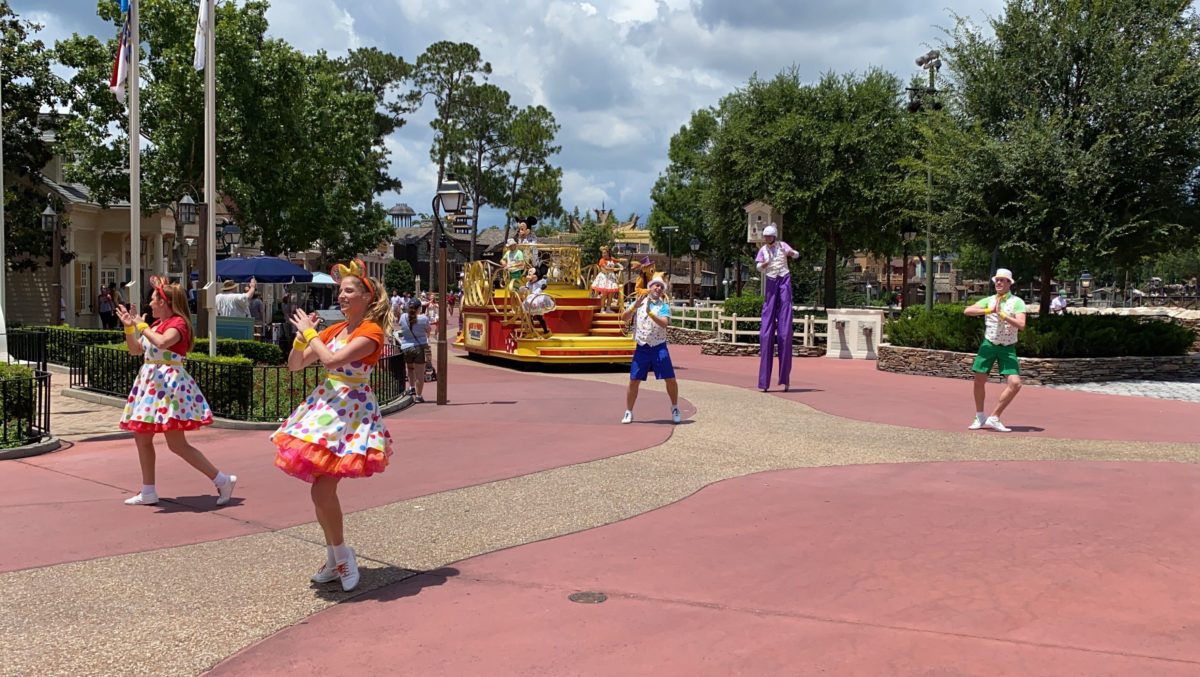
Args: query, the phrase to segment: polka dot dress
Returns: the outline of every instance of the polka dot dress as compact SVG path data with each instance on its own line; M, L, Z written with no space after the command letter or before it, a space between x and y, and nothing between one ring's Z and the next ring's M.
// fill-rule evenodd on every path
M138 339L144 350L144 362L132 387L119 425L121 429L141 433L151 433L175 430L193 430L213 423L212 412L195 381L184 368L182 355L169 350L158 349L143 336Z
M366 477L384 470L391 454L391 437L383 423L375 396L368 383L372 367L361 361L355 361L342 367L329 371L326 378L292 414L270 439L277 445L276 466L289 474L309 482L321 475L340 477ZM347 342L343 337L328 342L329 349L335 353L345 347Z

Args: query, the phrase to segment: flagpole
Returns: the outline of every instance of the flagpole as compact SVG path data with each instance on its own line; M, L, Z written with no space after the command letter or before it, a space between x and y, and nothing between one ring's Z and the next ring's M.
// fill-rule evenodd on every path
M201 0L205 6L206 24L205 37L205 84L204 88L205 106L205 164L204 168L205 198L207 203L205 228L207 233L206 243L207 279L208 290L205 298L210 301L215 297L216 259L215 253L216 241L215 223L218 199L216 193L216 150L215 71L215 17L214 0ZM217 321L215 304L207 303L209 355L215 357L217 345L216 328Z
M140 63L140 44L138 20L138 0L131 0L129 6L129 16L130 26L128 82L129 99L129 143L130 221L131 273L127 288L126 298L128 302L137 305L138 312L147 312L140 307L141 301L139 286L141 274L140 153L140 112L139 97Z
M3 133L4 129L3 118L3 102L2 89L3 81L2 72L3 60L2 53L0 53L0 267L0 310L0 357L7 358L6 298L7 272L8 268L6 250L6 229L5 214L6 194L4 188Z

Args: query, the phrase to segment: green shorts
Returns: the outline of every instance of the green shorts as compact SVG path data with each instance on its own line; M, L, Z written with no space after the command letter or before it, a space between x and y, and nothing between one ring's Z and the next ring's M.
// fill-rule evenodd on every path
M994 364L999 363L999 374L1004 375L1019 375L1020 371L1015 345L997 345L984 338L975 358L971 368L973 372L985 374L989 373Z

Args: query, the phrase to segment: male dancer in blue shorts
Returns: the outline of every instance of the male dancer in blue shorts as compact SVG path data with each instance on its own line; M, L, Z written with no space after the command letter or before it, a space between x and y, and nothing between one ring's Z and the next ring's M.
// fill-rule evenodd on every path
M633 422L633 410L641 382L646 380L649 371L653 370L658 380L665 380L667 392L672 404L671 414L673 423L680 424L681 418L678 406L678 387L667 344L667 328L670 317L670 307L664 295L665 282L659 273L647 284L647 294L638 297L637 301L623 313L622 320L628 322L631 316L635 318L635 352L631 363L630 380L627 393L627 407L622 420L623 425Z

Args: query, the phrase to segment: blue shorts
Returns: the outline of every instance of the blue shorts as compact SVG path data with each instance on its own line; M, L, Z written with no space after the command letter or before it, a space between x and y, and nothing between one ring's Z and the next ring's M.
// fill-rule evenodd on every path
M657 380L676 378L666 342L655 346L637 344L631 363L630 380L647 381L648 371L654 371Z

